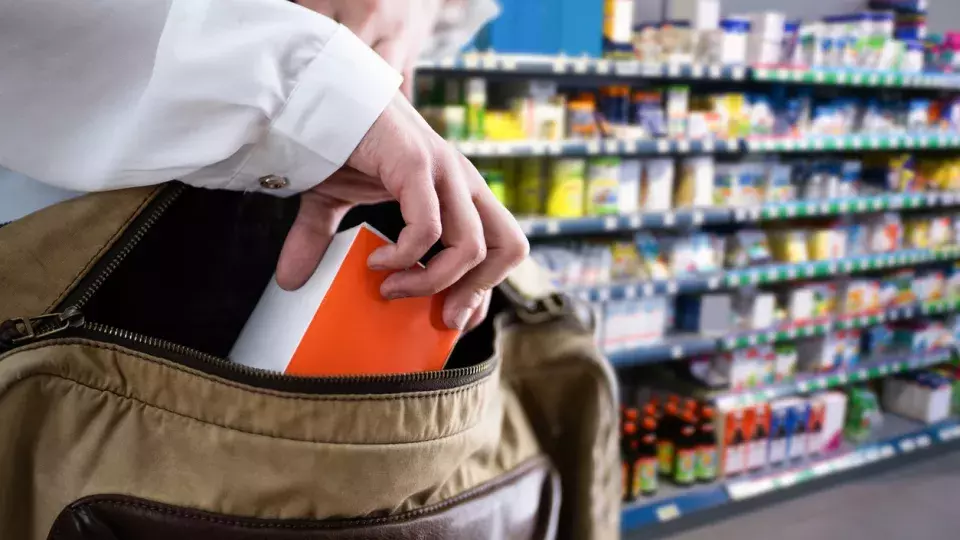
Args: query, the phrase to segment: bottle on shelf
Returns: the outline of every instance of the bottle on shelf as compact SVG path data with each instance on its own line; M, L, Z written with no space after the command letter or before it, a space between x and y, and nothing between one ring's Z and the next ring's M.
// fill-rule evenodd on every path
M657 423L654 418L648 416L643 419L635 461L633 465L634 477L634 484L641 496L652 496L658 491L657 437Z
M672 476L675 453L675 440L678 429L678 424L680 420L678 416L679 413L677 403L670 400L665 407L663 417L659 425L657 436L657 452L659 468L660 473L666 476Z
M712 407L704 406L701 413L700 423L698 431L695 472L696 480L702 482L713 482L717 476L717 443L715 429L715 413Z
M635 423L627 421L623 425L621 436L621 453L622 483L623 481L622 492L623 500L627 502L636 500L637 487L635 485L635 477L634 467L637 460L638 451L637 428Z
M680 486L692 486L696 480L696 457L699 444L698 438L697 419L693 412L688 410L683 413L679 420L679 427L675 444L675 457L673 471L673 481Z

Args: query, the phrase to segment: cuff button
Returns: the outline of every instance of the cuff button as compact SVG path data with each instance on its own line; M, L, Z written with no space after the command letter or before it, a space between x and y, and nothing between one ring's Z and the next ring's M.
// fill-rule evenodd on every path
M259 183L262 188L272 190L286 188L289 184L289 180L285 177L277 175L267 175L259 178Z

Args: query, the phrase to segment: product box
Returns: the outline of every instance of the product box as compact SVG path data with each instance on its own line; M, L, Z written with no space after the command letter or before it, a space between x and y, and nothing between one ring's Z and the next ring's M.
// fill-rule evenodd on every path
M428 297L387 300L380 293L380 286L391 272L369 270L366 259L376 250L391 243L378 232L365 224L336 234L314 274L303 287L295 291L284 291L271 279L230 354L232 361L245 366L293 375L308 376L330 376L376 374L400 374L442 370L460 334L443 323L444 293Z
M814 449L816 452L823 453L839 450L843 440L843 432L845 423L847 404L847 396L844 392L830 391L815 395L813 400L821 404L823 408L822 432L815 443Z
M712 205L714 193L714 183L715 175L714 160L712 156L698 156L684 159L680 165L680 175L678 180L675 200L677 207L708 207Z
M920 372L904 376L885 379L883 389L883 406L885 410L913 419L930 424L942 421L949 417L952 400L952 382L947 378L931 372Z
M788 427L787 454L789 460L798 460L806 457L808 440L807 435L807 431L810 415L810 410L809 403L805 400L797 398L790 401L791 405L788 411L787 422Z
M742 325L745 330L762 330L774 326L776 306L776 297L773 293L763 292L756 290L747 289L738 291L734 308L739 318L743 321Z
M801 371L814 373L831 371L840 365L839 358L842 358L842 347L843 343L838 333L833 332L822 336L813 337L798 342L798 347Z
M644 164L641 191L642 209L646 211L666 211L672 209L675 177L674 160L667 158L648 159Z
M783 12L768 11L752 13L749 15L750 21L751 38L760 38L780 44L783 38L783 34L786 24L786 18Z
M789 402L785 402L781 400L775 400L770 405L770 436L767 454L769 464L774 467L778 466L784 462L787 458L787 443L789 430L788 419L789 410L791 406Z
M809 401L810 409L807 432L806 451L808 457L813 457L821 453L823 446L823 437L826 412L826 405L822 402L815 399Z
M668 19L674 21L689 21L692 29L697 30L710 30L718 28L720 16L720 0L670 0L667 4Z
M815 311L815 295L813 289L806 287L802 287L789 290L787 303L788 319L795 324L805 324L810 322L814 319Z
M678 329L706 335L724 335L734 330L734 321L732 305L733 300L731 294L704 294L702 295L682 296L677 299L677 310L679 315L677 323Z
M775 381L780 382L792 379L796 374L798 359L798 352L795 344L778 345L775 349L776 358L775 365Z
M724 417L724 444L722 456L722 468L723 474L727 476L739 474L745 470L745 455L746 453L744 431L743 433L744 410L740 409L736 409L726 413Z
M619 207L619 214L624 215L636 213L640 210L641 190L641 179L643 172L643 161L636 159L623 159L621 163L620 176L619 191L617 199Z
M760 404L748 409L747 414L753 429L752 437L747 455L747 466L748 470L757 470L766 467L768 463L768 457L771 416L770 408L768 404Z

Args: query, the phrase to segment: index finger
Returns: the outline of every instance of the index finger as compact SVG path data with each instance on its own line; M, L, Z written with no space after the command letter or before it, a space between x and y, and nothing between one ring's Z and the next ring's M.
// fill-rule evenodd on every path
M368 257L368 267L377 270L402 270L415 266L418 262L441 237L442 229L440 206L429 164L424 163L409 169L405 168L393 169L389 175L390 179L384 178L384 185L395 185L392 179L399 178L397 192L393 193L400 205L402 217L405 224L399 235L397 242L377 249Z

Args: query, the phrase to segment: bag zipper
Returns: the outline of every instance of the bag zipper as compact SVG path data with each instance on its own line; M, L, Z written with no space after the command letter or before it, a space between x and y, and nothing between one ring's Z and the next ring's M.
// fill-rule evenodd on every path
M89 275L94 276L87 286L72 293L61 304L61 311L33 317L14 318L0 323L0 361L15 349L40 342L64 338L86 338L118 345L177 362L200 371L254 386L292 392L326 394L369 394L417 392L452 389L481 380L494 370L496 359L490 359L476 365L458 369L406 374L323 377L301 377L252 368L172 342L85 320L82 309L170 207L188 189L182 184L176 183L166 188L131 225L122 243L96 265Z

